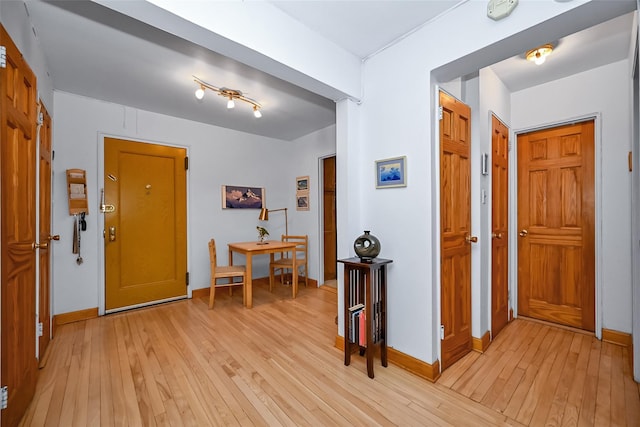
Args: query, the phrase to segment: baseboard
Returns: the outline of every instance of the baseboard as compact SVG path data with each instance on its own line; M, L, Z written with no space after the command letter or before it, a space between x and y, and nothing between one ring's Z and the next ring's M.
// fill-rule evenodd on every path
M431 382L435 382L440 377L440 372L439 361L437 360L432 364L427 363L397 350L391 347L387 347L387 360L395 365L400 367L405 370L414 374ZM344 338L337 334L335 341L335 347L344 352ZM377 353L376 356L379 357L379 347L376 346Z
M206 288L196 289L192 290L192 299L195 298L200 298L209 297L210 293L210 286Z
M59 314L53 316L53 330L52 332L55 337L55 331L58 326L79 321L86 320L98 317L98 308L97 307L93 308L87 309L77 311Z
M631 334L621 332L613 330L606 329L602 328L602 341L611 343L619 345L626 347L631 347L633 342Z
M486 332L481 338L478 338L472 337L472 346L473 350L480 353L484 353L487 349L489 346L491 342L490 337L490 333L491 332L487 331Z

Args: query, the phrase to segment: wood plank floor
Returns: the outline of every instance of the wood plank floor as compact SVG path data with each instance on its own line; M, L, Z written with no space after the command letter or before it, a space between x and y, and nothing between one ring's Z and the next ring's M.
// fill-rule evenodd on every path
M290 289L280 285L270 294L267 283L259 282L254 290L254 309L243 309L239 290L231 298L225 290L216 295L216 308L209 312L205 298L181 301L70 324L59 327L44 368L40 372L35 398L20 424L24 426L164 426L425 426L429 425L458 426L535 425L541 417L537 410L542 400L551 400L550 408L564 408L564 413L576 411L575 421L583 422L583 410L598 418L608 408L609 424L639 419L637 384L632 381L622 350L582 338L566 350L554 344L572 340L563 333L541 327L530 345L539 349L531 356L525 355L517 362L512 358L475 365L497 351L515 351L524 345L520 330L535 329L527 322L514 322L499 336L514 338L502 345L496 340L484 355L472 354L458 364L469 369L449 369L438 383L432 384L393 365L383 369L377 360L374 380L367 378L364 358L355 356L350 367L343 366L343 353L335 348L337 294L320 289L301 287L297 299L290 299ZM473 373L483 369L496 381L501 380L508 395L482 384ZM590 372L579 382L577 374L565 379L566 364L555 364L561 357ZM538 382L534 370L558 377L556 390L549 394L550 382ZM533 401L519 384L541 384L530 388L538 393ZM512 407L507 395L518 396L519 408ZM586 401L607 391L608 400ZM558 356L549 362L546 356L551 350ZM518 374L505 374L509 367ZM586 348L587 356L577 351Z
M632 375L629 348L599 341L592 335L530 320L517 319L499 334L484 354L473 352L443 373L438 383L526 425L541 426L640 426L640 390Z

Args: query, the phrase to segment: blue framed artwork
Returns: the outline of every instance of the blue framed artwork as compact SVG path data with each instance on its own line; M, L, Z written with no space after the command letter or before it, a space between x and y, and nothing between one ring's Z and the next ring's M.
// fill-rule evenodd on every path
M407 185L406 174L406 156L399 157L375 161L376 175L376 188L387 188L404 187Z

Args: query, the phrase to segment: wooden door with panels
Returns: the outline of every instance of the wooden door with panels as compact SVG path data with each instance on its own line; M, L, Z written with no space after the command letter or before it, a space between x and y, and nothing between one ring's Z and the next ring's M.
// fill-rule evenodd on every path
M38 189L39 199L39 307L38 315L41 331L38 350L41 365L51 337L51 256L52 251L51 242L60 238L57 234L52 237L51 222L51 199L52 177L52 133L51 118L42 103L40 104L41 124L39 131L39 185Z
M336 218L336 156L323 159L323 230L324 238L323 242L324 250L324 281L337 280L337 241Z
M440 206L441 280L441 346L442 368L446 369L470 351L472 347L471 326L471 243L478 239L471 236L470 179L471 113L470 107L444 92L440 92L439 98L441 111L440 126Z
M570 124L518 135L518 314L542 319L591 331L595 331L595 227L594 120Z
M492 186L492 247L491 251L492 257L492 306L491 311L492 317L491 328L493 339L505 327L509 320L508 253L508 245L509 237L508 230L509 208L508 204L509 196L509 128L494 115L492 115L492 168L491 172Z
M113 206L113 212L105 212L105 309L109 311L160 301L186 297L187 293L186 171L187 166L186 149L105 137L104 144L105 155L104 166L104 205Z
M7 387L8 395L7 408L1 411L1 424L7 426L17 425L34 395L37 375L36 342L36 250L37 246L36 215L36 78L9 36L4 27L0 25L0 45L6 47L6 67L0 67L0 156L1 172L0 176L1 208L1 285L0 294L1 326L1 386Z

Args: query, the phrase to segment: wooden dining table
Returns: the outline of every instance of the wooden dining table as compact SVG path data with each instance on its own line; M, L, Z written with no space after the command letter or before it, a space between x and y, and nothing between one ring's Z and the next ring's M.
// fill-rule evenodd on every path
M229 258L229 265L233 265L233 253L243 254L246 258L246 279L244 299L246 308L252 308L252 259L254 255L270 254L270 261L274 261L274 254L281 252L292 252L292 256L295 256L296 242L286 242L271 240L262 242L240 242L228 244ZM292 275L292 297L295 298L298 290L298 278L297 269L294 268Z

